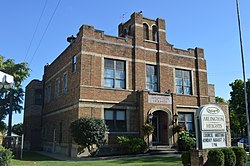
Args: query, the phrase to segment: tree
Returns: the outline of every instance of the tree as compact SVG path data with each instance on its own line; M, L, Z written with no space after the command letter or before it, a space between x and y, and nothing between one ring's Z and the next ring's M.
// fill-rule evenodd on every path
M23 124L22 123L18 123L18 124L13 125L12 130L12 132L20 136L23 134Z
M216 103L227 103L227 101L225 99L218 96L216 96L215 99Z
M23 102L24 91L21 84L29 75L30 69L28 66L28 64L24 62L16 64L14 60L12 59L8 59L5 61L4 57L0 55L0 71L4 72L14 77L14 84L12 88L13 89L3 89L5 88L0 89L0 120L3 120L7 116L9 112L10 102L10 95L11 95L10 91L12 91L12 110L16 113L20 113L23 108L22 104Z
M75 142L80 145L80 149L79 147L80 153L85 151L84 150L86 147L92 156L96 155L102 145L106 142L105 137L105 133L107 132L107 128L105 123L104 120L97 119L91 118L81 118L77 120L73 122L72 122L70 127L71 129L72 136Z
M3 122L5 121L0 121L0 131L2 135L5 135L7 130L7 125Z
M244 131L248 131L246 129L247 125L246 118L245 99L244 92L244 82L241 80L238 79L233 82L234 83L229 84L233 90L230 92L231 98L229 101L229 108L230 114L231 128L233 132L237 134L240 130L242 138L244 135ZM248 102L248 106L250 103L249 104L250 95L249 97L250 87L250 81L248 80L246 84L247 84L247 90ZM249 112L249 107L248 110Z

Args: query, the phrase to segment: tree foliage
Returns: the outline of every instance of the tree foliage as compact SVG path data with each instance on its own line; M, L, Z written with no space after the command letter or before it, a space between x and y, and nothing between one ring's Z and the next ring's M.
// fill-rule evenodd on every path
M1 131L2 135L6 135L5 134L7 130L7 126L4 121L0 121L0 133Z
M12 130L13 133L19 135L19 136L23 134L23 124L22 123L18 123L18 124L13 125Z
M28 64L24 62L22 63L17 63L17 65L13 59L9 59L5 60L3 56L0 56L0 71L1 71L13 76L14 78L14 84L11 90L12 90L13 93L12 98L13 96L13 100L12 104L14 112L19 113L20 113L23 108L22 104L23 102L24 91L21 84L29 75L30 69L28 66ZM8 115L9 108L10 104L10 89L6 89L2 88L1 90L0 88L0 120L5 119L6 115Z
M246 123L246 114L245 103L244 86L244 82L241 80L238 79L236 80L230 84L232 91L230 92L231 98L229 101L230 118L231 126L230 126L232 130L235 133L239 133L237 132L245 130L247 124ZM250 87L250 81L248 80L246 84L247 86L248 105L250 104L249 102L250 96L249 97Z
M227 102L224 98L217 96L215 98L216 103L227 103Z
M77 120L73 122L72 122L70 127L71 129L72 136L75 142L79 145L80 145L80 149L79 147L80 152L84 152L84 149L87 148L91 155L96 155L102 145L106 142L105 137L105 133L107 132L107 128L105 123L104 120L97 119L91 118L81 118Z

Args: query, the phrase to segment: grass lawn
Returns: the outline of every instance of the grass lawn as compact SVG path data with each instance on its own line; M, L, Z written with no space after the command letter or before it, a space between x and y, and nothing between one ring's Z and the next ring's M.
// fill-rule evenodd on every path
M18 160L14 159L12 160L10 165L13 166L28 166L32 165L39 166L82 166L86 165L91 166L115 166L119 165L134 166L145 166L143 165L152 166L181 166L181 158L175 157L170 157L164 156L160 157L154 156L143 157L123 159L106 160L88 161L59 161L36 153L30 152L25 152L24 155L23 160Z

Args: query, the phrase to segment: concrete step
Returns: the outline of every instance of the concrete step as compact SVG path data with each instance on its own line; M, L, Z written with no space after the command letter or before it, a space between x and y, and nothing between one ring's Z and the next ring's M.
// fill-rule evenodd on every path
M152 154L180 154L182 153L177 150L173 148L172 148L169 146L157 145L159 146L153 146L149 148L149 153Z

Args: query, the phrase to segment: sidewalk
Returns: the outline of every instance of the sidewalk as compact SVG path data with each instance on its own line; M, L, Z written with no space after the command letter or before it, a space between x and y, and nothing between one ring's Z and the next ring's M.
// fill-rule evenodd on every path
M71 158L67 156L54 153L47 152L43 151L35 151L35 152L40 154L46 156L53 158L57 160L68 161L85 161L102 160L111 160L115 159L130 158L150 157L155 156L172 156L181 157L181 154L171 153L165 154L161 153L157 154L153 153L155 154L146 153L144 154L126 155L109 156L101 157L84 157L80 158L74 157Z

